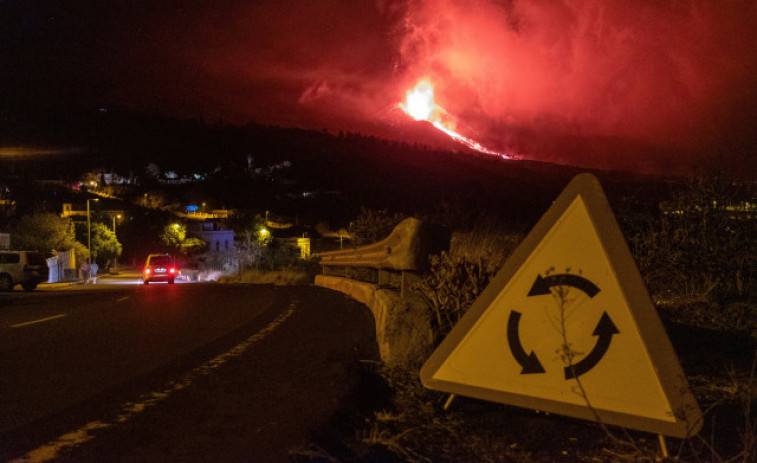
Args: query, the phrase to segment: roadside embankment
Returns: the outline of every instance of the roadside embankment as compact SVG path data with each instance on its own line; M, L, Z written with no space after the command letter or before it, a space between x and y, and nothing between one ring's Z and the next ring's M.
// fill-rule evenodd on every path
M389 365L415 364L425 359L432 342L432 335L429 312L418 298L411 296L401 298L397 291L379 288L378 285L356 281L336 276L316 275L315 285L339 291L367 306L374 316L376 328L376 336L382 361Z

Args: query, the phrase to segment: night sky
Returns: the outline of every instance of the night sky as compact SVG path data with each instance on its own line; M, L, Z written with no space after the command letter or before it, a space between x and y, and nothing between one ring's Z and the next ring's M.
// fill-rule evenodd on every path
M757 151L757 2L750 0L433 0L400 1L376 0L68 0L64 1L0 0L0 78L5 100L32 106L59 105L126 108L239 123L252 122L319 129L348 130L383 136L409 136L403 127L410 123L397 106L421 78L432 82L437 103L445 109L458 131L496 149L524 157L604 167L626 167L637 152L644 168L660 171L721 168L757 179L753 156Z

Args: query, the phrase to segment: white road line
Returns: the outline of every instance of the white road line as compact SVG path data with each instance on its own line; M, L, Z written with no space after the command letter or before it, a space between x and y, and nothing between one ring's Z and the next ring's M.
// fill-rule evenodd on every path
M18 458L14 459L9 463L42 463L56 458L62 450L69 450L95 438L95 432L102 429L128 422L148 407L158 404L174 393L189 387L199 377L208 375L231 359L240 355L257 342L262 340L274 331L293 314L300 301L295 300L290 305L288 310L280 315L261 330L248 338L230 350L193 369L178 381L171 381L165 384L162 389L141 395L136 401L123 404L118 415L114 419L107 421L97 420L89 423L74 431L65 434Z
M60 314L58 315L57 315L41 319L31 321L17 324L13 325L11 325L11 328L17 328L30 325L44 322L64 317L68 314Z

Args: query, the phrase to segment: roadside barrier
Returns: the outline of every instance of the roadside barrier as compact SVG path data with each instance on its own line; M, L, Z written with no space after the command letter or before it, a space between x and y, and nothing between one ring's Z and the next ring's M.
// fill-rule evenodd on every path
M381 241L358 248L318 253L324 276L339 276L352 279L359 273L369 283L376 283L380 287L398 288L403 299L406 295L410 284L417 279L419 274L429 267L428 255L437 254L449 247L450 234L446 229L415 218L407 218L397 225L388 237ZM366 274L365 269L373 272L373 276ZM362 273L355 269L363 269Z
M430 313L420 299L411 295L410 286L429 267L429 255L436 254L449 248L450 234L446 229L410 217L398 224L388 237L376 243L354 249L319 253L323 274L315 277L315 285L339 291L366 305L373 314L376 326L376 337L381 357L384 362L391 365L413 363L424 357L433 340L430 322Z

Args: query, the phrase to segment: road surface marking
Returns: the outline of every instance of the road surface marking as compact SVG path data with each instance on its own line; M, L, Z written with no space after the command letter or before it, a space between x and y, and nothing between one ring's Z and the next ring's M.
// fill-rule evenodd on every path
M13 325L10 326L13 328L17 328L30 325L44 322L56 319L63 317L64 317L68 314L61 314L49 317L48 317L41 319L21 323Z
M121 406L120 413L114 418L107 421L97 420L89 423L74 431L65 434L11 461L10 463L42 463L57 458L62 450L70 450L95 438L95 431L107 428L130 421L147 408L163 401L173 393L180 391L192 385L197 378L208 375L230 360L243 354L246 350L272 333L293 314L295 309L302 302L294 299L286 311L270 322L267 326L228 351L193 369L178 381L171 381L165 384L162 389L144 394L135 401L126 403Z
M122 297L116 300L116 302L121 302L129 299L129 296L125 296L123 297Z

